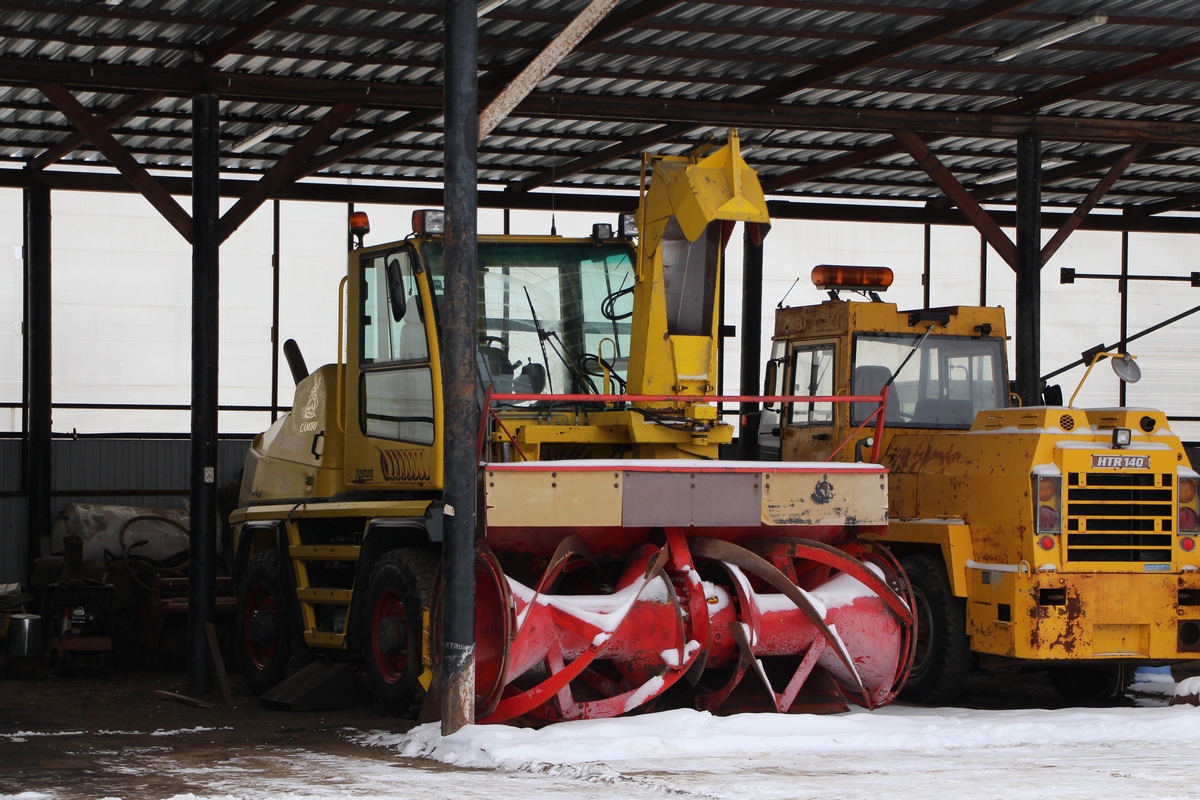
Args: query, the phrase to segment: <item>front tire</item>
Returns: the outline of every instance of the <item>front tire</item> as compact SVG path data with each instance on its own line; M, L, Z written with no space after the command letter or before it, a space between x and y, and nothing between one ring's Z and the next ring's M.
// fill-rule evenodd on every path
M428 609L438 560L437 552L416 548L401 548L388 553L382 558L372 574L363 613L364 631L363 650L367 679L376 702L386 713L404 716L415 715L426 692L419 679L423 672L422 647L424 640L424 611Z
M248 686L257 697L282 682L287 674L298 632L279 554L273 549L259 554L248 567L242 583L235 620L237 641L240 645L242 671Z
M912 586L915 602L916 637L914 662L907 682L900 697L907 701L935 705L948 703L962 694L971 666L971 655L965 625L965 605L962 599L954 596L945 567L941 559L926 555L913 555L902 559L902 566Z

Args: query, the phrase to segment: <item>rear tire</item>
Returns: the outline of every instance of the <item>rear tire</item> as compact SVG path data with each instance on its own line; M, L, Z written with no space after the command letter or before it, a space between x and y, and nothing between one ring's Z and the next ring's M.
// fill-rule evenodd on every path
M915 600L914 610L916 643L912 670L900 696L907 701L935 705L948 703L962 694L971 666L971 656L965 624L965 602L954 595L942 559L926 555L913 555L902 559L901 564L912 586Z
M368 682L377 704L386 713L410 717L418 711L425 694L419 679L424 670L422 648L424 640L424 611L429 609L433 583L439 557L435 551L416 548L402 548L390 552L381 558L372 575L363 610L363 652Z
M279 554L274 549L259 553L247 568L239 595L235 625L243 674L249 687L255 695L260 695L282 682L286 676L298 635L293 606L287 587Z

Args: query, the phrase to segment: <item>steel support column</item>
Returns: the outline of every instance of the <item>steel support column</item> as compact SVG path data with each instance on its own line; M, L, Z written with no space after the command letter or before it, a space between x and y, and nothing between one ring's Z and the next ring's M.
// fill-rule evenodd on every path
M931 253L931 225L926 224L924 227L923 238L923 273L922 277L923 297L923 308L928 309L931 307L932 262Z
M1123 354L1128 352L1127 345L1128 332L1129 290L1130 286L1129 275L1129 234L1126 230L1122 233L1121 246L1121 277L1118 283L1120 304L1120 323L1118 352ZM1127 403L1127 382L1123 380L1118 380L1118 405L1124 407Z
M276 198L273 202L273 234L272 273L273 277L272 292L272 325L271 332L272 353L271 384L271 421L273 425L279 414L279 374L280 334L280 302L281 274L280 251L281 247L280 234L280 201Z
M1040 379L1040 304L1041 242L1040 196L1041 190L1041 146L1039 137L1027 135L1018 139L1017 159L1018 169L1016 193L1016 247L1017 253L1015 314L1016 322L1015 340L1016 348L1016 390L1025 406L1041 404Z
M219 109L217 96L202 94L192 97L193 174L192 353L190 532L189 598L187 664L187 693L194 697L207 695L213 687L212 668L204 625L215 621L216 497L219 320L218 307L219 275Z
M444 736L474 722L475 657L474 548L477 506L477 418L475 348L477 304L477 67L477 6L474 0L445 0L445 133L444 137L446 238L445 253L446 286L442 320L445 429L445 514L443 564L441 680L442 684L441 725Z
M743 258L740 369L739 393L744 396L757 394L763 389L760 380L763 275L763 241L757 225L744 224ZM740 407L741 429L739 436L739 458L746 460L756 459L761 408L758 403L742 403Z
M45 184L35 184L24 191L26 319L24 324L27 372L26 401L25 484L28 495L28 547L25 561L30 562L39 555L39 539L49 535L52 520L51 489L52 398L51 191Z

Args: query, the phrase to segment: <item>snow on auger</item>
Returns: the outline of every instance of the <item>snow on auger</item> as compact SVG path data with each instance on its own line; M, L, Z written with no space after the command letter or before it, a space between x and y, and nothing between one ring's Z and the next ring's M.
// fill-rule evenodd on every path
M732 441L732 427L720 420L715 392L721 251L737 221L765 230L769 219L757 177L740 156L736 131L726 145L689 156L656 158L637 216L623 217L619 231L598 224L588 240L546 236L479 236L479 327L482 418L480 448L483 505L476 557L476 715L481 722L581 719L687 704L723 714L742 710L825 711L889 703L904 682L913 652L912 594L901 569L883 546L858 537L887 532L886 472L879 464L718 461L718 446ZM354 250L349 263L345 361L308 375L300 358L290 359L298 383L294 411L256 439L247 458L241 505L234 515L241 600L238 617L247 681L260 694L283 680L296 656L361 656L377 702L391 713L412 713L429 688L437 656L440 604L434 571L440 556L443 416L438 322L444 242L438 212L416 212L413 236L399 243ZM883 404L883 397L823 397L811 401Z

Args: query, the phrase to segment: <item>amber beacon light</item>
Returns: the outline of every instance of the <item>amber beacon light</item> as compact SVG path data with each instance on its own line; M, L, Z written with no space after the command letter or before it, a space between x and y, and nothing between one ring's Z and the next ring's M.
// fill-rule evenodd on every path
M812 270L811 279L815 287L819 289L873 290L878 291L886 290L893 282L893 271L887 267L845 266L835 265L819 265Z

